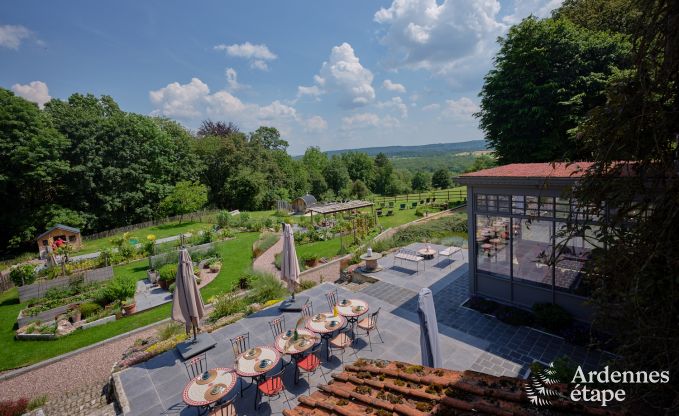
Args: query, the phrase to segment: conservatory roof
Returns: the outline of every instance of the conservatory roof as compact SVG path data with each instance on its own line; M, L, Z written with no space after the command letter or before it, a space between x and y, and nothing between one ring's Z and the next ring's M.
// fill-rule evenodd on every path
M565 163L560 162L556 163L519 163L500 166L460 175L460 177L501 177L524 178L575 178L583 176L588 168L592 165L592 162L577 162Z

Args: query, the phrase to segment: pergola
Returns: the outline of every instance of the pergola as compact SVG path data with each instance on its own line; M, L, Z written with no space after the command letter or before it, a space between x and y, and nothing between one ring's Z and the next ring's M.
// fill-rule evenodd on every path
M375 217L374 207L374 203L368 201L358 200L351 200L353 201L341 202L337 202L317 204L309 208L311 216L311 222L313 225L313 217L314 213L323 215L324 216L355 210L367 207L371 207L371 215ZM355 233L355 224L353 224L354 234L354 239L356 238Z

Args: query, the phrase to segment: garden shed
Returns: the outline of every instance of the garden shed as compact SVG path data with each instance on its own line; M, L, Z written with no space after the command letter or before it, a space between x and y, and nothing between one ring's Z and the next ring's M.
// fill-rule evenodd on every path
M316 205L317 201L315 197L309 193L305 195L297 198L292 201L292 209L293 213L298 214L303 214L307 212L312 206Z
M35 238L38 245L40 258L45 258L48 254L55 241L60 240L70 244L75 249L82 247L82 239L80 229L61 224L57 224Z

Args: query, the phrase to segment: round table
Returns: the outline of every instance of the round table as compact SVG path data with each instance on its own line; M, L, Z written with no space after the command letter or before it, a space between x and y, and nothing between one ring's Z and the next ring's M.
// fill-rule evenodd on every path
M231 368L215 368L195 377L187 383L183 391L183 401L189 406L204 407L208 407L215 403L224 397L235 387L238 376Z
M257 346L259 347L252 348L239 355L236 361L236 373L241 376L257 378L265 374L272 369L279 363L281 358L280 354L276 348L272 346ZM268 360L266 367L260 364L264 364L263 360Z
M437 252L436 250L429 248L425 248L417 251L418 254L422 256L425 260L430 260L434 258L434 256Z
M377 253L373 252L370 256L367 252L359 257L365 261L365 266L363 269L364 272L374 272L382 270L377 261L383 257L381 253Z
M306 324L306 328L320 335L326 342L326 348L328 359L330 355L329 348L329 340L334 332L344 327L348 320L342 315L333 316L333 312L323 313L317 314L307 319ZM333 325L330 323L336 323Z
M355 339L354 333L355 325L359 318L365 314L369 311L369 304L363 300L357 299L341 299L337 305L338 313L346 318L348 322L351 326L352 334L352 340Z
M319 335L307 329L298 329L298 341L293 340L293 336L286 331L275 337L275 347L280 353L295 356L303 353L313 347L320 339Z

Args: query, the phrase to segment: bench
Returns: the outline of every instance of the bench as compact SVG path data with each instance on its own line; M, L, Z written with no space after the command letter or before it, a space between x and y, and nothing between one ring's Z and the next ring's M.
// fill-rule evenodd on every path
M400 206L400 210L404 210L406 209L406 205L405 203L401 203Z
M414 209L417 207L417 202L412 202L411 204L411 208Z
M382 216L383 214L383 213L382 209L377 209L376 214L377 212L377 216Z
M424 269L426 270L426 262L424 262L424 258L412 250L403 249L399 249L397 253L394 256L394 265L397 258L399 260L402 262L405 261L415 262L417 266L416 272L419 273L419 264L421 261L424 265Z
M461 254L462 258L463 261L464 259L464 253L460 247L452 246L451 246L439 251L438 255L442 256L449 257L451 261L451 266L452 264L452 257L456 254Z
M392 209L388 209L387 214L385 215L389 216L392 216L394 214Z

